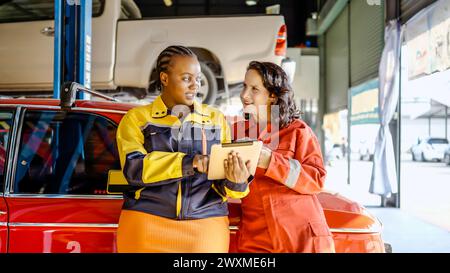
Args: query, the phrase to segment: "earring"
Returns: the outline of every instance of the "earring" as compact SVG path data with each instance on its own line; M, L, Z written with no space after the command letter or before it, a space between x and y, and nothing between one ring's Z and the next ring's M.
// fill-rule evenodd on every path
M270 96L271 99L275 100L276 98L275 94L272 93ZM275 101L270 101L271 106L274 102Z

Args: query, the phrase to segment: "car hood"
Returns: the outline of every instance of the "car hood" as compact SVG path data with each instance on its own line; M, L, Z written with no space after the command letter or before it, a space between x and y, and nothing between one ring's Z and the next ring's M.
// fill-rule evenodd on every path
M355 202L337 193L336 193L326 191L318 194L318 198L323 208L328 225L333 233L338 233L340 232L345 233L380 233L382 227L381 222L375 217L369 213L367 209Z
M367 234L380 233L382 228L381 222L367 211L367 209L355 202L348 199L337 193L325 191L318 194L318 199L322 206L326 220L331 232L336 233L362 233ZM237 199L229 199L229 212L230 226L238 226L240 221L241 211L240 205L241 201Z

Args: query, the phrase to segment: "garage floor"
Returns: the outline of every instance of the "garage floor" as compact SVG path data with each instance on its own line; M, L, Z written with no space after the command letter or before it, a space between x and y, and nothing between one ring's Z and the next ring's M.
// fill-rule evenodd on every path
M380 219L383 224L383 228L382 237L384 241L391 244L393 253L450 253L450 232L444 229L428 223L400 209L388 208L368 208L369 212Z
M327 180L325 186L326 190L339 193L344 196L365 206L372 214L380 219L383 224L383 239L392 245L393 253L450 253L450 202L448 202L448 193L450 189L450 185L444 175L448 177L450 168L446 167L441 164L425 164L426 170L421 165L417 170L413 171L417 164L413 166L409 161L404 164L403 179L410 182L404 185L402 189L402 209L388 208L380 208L381 197L368 193L372 164L371 162L354 161L351 173L352 180L350 186L347 182L347 164L344 159L333 162L332 166L327 166ZM423 181L427 181L428 187L423 187ZM429 173L436 176L431 179Z

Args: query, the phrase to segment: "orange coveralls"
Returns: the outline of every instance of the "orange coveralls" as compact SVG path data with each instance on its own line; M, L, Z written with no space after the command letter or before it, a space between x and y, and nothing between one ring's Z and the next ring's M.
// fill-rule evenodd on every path
M281 128L278 132L268 133L264 131L258 135L258 139L263 141L264 145L272 150L272 157L267 171L258 167L254 179L250 186L250 192L248 196L242 199L242 214L238 237L238 252L307 252L311 253L324 252L334 252L334 243L321 206L316 195L321 191L324 185L326 173L324 166L319 143L311 129L302 120L296 120L285 128ZM247 122L235 122L233 137L237 140L247 137L251 125ZM279 137L279 145L274 149L268 145L275 137Z

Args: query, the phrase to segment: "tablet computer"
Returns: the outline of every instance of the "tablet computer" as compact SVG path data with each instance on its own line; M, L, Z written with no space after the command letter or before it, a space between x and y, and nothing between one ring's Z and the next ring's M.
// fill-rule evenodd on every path
M212 145L211 150L208 169L208 180L225 179L224 160L228 158L229 153L233 152L238 152L242 159L243 159L244 163L250 160L250 174L253 175L255 174L258 161L259 157L263 144L261 141L247 141L245 142L239 142L223 144L216 144Z

